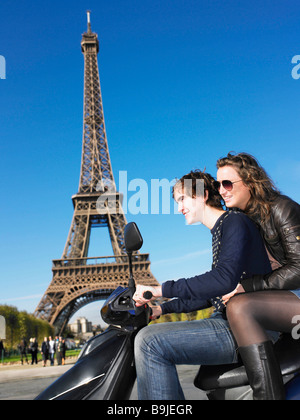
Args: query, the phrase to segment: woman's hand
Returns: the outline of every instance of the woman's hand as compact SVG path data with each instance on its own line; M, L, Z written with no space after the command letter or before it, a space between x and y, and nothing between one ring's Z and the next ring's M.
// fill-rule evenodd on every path
M241 293L245 293L245 291L242 285L240 283L235 290L228 294L223 296L222 299L225 306L231 298L235 295Z
M133 299L136 303L137 307L141 306L146 303L150 302L152 299L163 296L162 295L162 287L160 286L151 286L137 285L136 287L136 291L133 297ZM148 300L143 297L144 293L148 291L151 292L153 296L152 298Z

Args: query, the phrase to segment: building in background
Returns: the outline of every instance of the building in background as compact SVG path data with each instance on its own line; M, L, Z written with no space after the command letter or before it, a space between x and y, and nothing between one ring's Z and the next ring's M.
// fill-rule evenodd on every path
M73 323L69 324L68 323L69 329L74 335L78 335L83 334L92 333L93 329L92 327L92 323L89 321L84 317L79 317L81 318L77 318Z

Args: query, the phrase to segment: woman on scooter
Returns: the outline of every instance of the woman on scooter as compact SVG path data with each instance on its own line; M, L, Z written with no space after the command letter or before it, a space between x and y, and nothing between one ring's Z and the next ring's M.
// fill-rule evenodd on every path
M224 297L224 303L228 302L226 314L231 328L239 347L239 353L245 366L256 400L279 400L285 398L281 372L273 350L273 345L266 331L271 330L290 333L295 325L292 322L293 317L300 314L300 205L289 198L280 194L264 170L253 156L245 153L230 155L217 161L217 187L227 207L240 209L259 225L263 237L273 266L273 271L265 275L257 275L243 280L236 290Z
M212 234L213 265L211 271L194 277L165 282L162 286L152 287L138 285L133 298L138 306L148 302L143 296L144 292L150 290L154 297L176 298L154 309L154 316L169 313L189 312L214 305L217 310L211 318L189 322L164 323L147 326L139 332L135 340L135 356L139 399L162 400L180 400L185 398L177 375L176 364L205 365L235 363L237 359L236 350L236 343L230 330L228 322L223 315L222 299L216 297L224 295L235 289L240 280L256 274L264 275L272 270L262 239L256 226L247 216L240 212L234 211L224 212L222 205L222 200L214 185L213 177L201 171L194 171L183 177L174 186L173 195L178 205L178 209L185 217L188 224L200 222L210 229Z

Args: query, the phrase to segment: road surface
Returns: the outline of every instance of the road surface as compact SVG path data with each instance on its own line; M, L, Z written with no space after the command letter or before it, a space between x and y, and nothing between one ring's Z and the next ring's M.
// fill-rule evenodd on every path
M73 366L75 360L67 361L68 364L64 366L57 366L44 368L40 365L36 366L27 365L23 366L0 366L0 400L33 400L40 392L46 388L69 369ZM187 366L178 366L178 371L182 386L187 400L205 400L206 398L205 394L193 386L193 381L199 367ZM137 391L135 386L131 396L131 400L137 400Z

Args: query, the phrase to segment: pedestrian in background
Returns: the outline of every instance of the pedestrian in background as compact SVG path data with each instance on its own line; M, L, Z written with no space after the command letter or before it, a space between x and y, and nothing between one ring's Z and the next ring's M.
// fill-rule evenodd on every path
M19 348L21 359L21 363L23 366L23 359L25 358L27 364L29 364L27 357L27 343L25 339L22 339L20 343Z
M31 338L30 343L30 348L32 360L32 365L37 364L38 364L37 356L38 352L38 344L36 338Z
M55 342L50 335L49 340L49 354L50 362L51 366L54 366L55 351L56 347Z
M43 362L43 367L46 367L48 358L49 358L49 344L48 339L49 338L45 337L41 347L41 351Z

